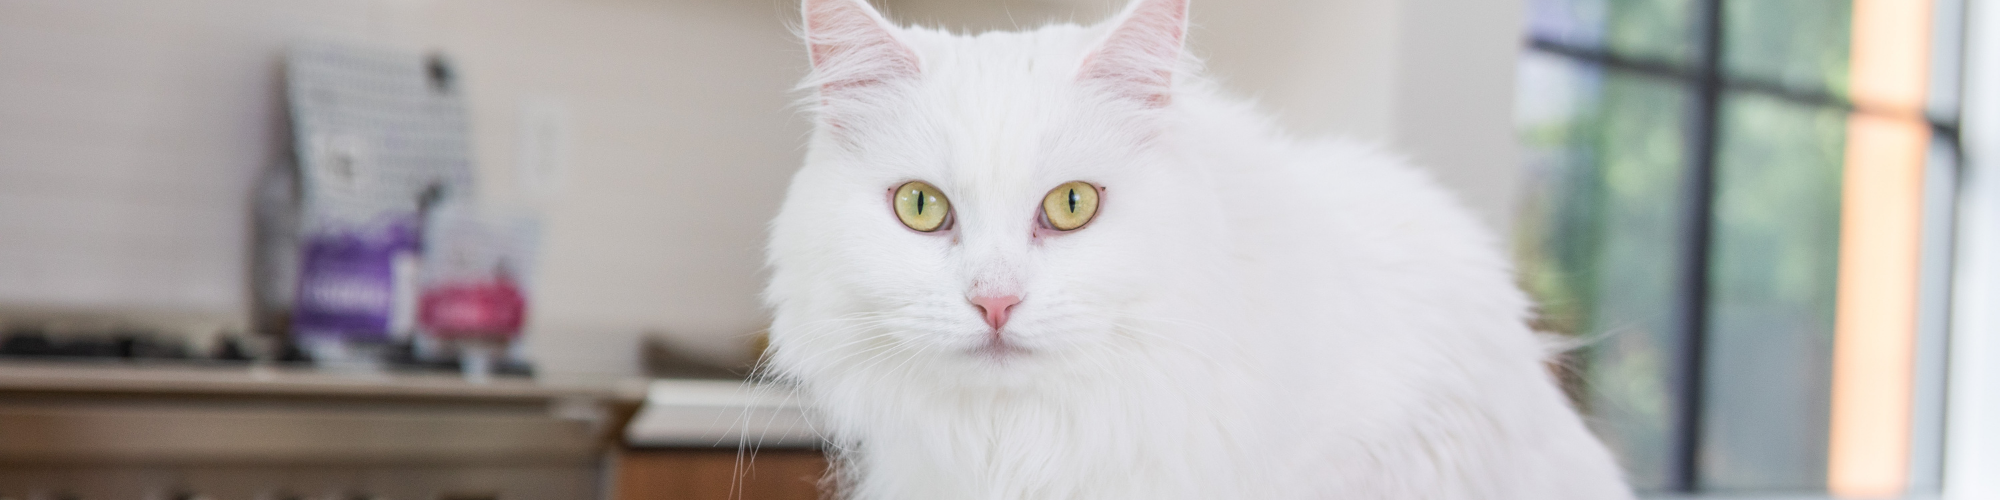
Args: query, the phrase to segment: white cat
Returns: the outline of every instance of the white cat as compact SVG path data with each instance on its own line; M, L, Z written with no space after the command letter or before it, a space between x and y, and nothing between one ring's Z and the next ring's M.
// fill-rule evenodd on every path
M862 0L804 0L804 28L814 69L806 82L817 123L805 161L771 230L769 304L776 310L767 369L799 388L818 413L840 461L835 482L845 496L861 499L1630 499L1617 466L1572 410L1543 364L1546 351L1524 323L1529 307L1494 239L1433 181L1391 155L1345 143L1288 140L1245 104L1218 96L1182 52L1188 0L1137 0L1113 21L1092 28L1058 24L1029 32L964 35L890 25Z

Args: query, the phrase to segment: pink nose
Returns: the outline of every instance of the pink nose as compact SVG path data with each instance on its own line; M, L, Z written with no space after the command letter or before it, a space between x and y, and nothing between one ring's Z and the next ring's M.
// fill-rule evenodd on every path
M1021 302L1020 297L1009 295L1007 296L984 296L972 297L968 300L983 313L985 322L996 331L1000 329L1007 323L1012 307Z

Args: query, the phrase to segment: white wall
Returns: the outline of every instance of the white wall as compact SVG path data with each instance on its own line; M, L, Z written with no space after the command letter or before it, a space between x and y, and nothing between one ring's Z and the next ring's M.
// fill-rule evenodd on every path
M1964 158L1960 191L1949 347L1943 495L1947 500L2000 499L2000 422L2000 310L1993 305L2000 300L2000 166L2000 12L1992 2L1969 2L1967 10L1962 143Z
M790 108L790 86L804 72L804 55L790 37L796 2L785 0L7 0L0 3L0 310L28 308L170 311L202 317L217 326L245 324L248 194L255 172L285 156L278 58L288 41L310 37L445 51L457 61L473 113L475 156L489 198L541 210L546 230L529 341L548 371L575 374L625 374L636 370L635 337L648 329L672 333L709 352L727 352L767 320L757 301L763 229L799 156L806 125ZM1511 219L1517 168L1511 125L1513 55L1519 45L1520 0L1195 0L1193 45L1230 90L1257 98L1299 134L1345 134L1385 143L1427 165L1497 226ZM887 0L893 19L985 28L1067 17L1093 23L1121 3L1116 0ZM536 114L556 117L569 141L557 192L535 197L513 183L525 120Z

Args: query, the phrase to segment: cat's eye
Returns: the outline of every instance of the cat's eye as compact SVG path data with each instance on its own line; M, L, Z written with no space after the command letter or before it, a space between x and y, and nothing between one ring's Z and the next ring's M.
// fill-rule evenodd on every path
M922 232L933 232L945 227L949 220L951 213L950 202L938 189L927 183L919 181L911 181L897 187L892 198L892 204L897 216L903 224L911 229Z
M1071 231L1082 227L1090 222L1097 213L1099 205L1099 192L1096 186L1082 181L1073 181L1061 185L1050 191L1045 197L1042 203L1042 211L1045 224L1052 229L1063 231Z

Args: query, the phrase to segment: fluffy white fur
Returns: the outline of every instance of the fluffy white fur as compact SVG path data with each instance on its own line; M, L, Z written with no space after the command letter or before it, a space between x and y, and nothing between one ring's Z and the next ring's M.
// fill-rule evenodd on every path
M1631 499L1611 456L1584 428L1543 365L1545 353L1524 321L1529 307L1494 239L1431 180L1393 156L1344 142L1289 140L1244 103L1224 98L1197 77L1182 50L1187 0L1140 0L1106 25L965 36L890 25L861 0L805 0L805 32L816 68L806 82L818 127L771 233L769 303L776 311L767 369L797 386L815 407L841 461L836 483L846 497L865 499ZM1075 179L1104 187L1102 211L1086 228L1063 234L1037 226L1037 206L1048 189ZM889 189L914 179L935 184L954 203L954 227L920 234L900 224L889 202ZM1000 335L1001 349L969 295L1016 294L1023 298Z

